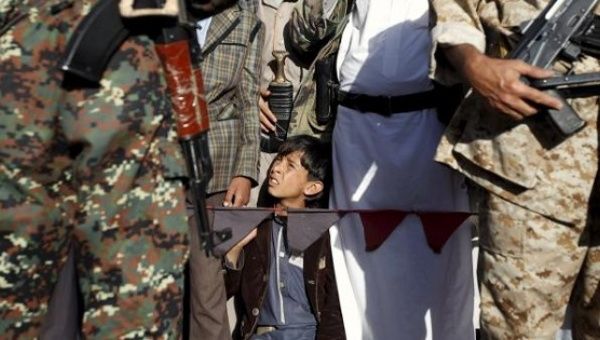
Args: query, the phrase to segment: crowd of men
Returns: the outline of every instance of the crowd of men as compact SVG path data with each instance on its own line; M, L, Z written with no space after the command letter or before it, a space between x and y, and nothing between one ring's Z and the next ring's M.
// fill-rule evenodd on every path
M600 339L600 184L598 180L598 86L571 88L573 75L600 73L600 48L590 48L600 37L597 1L459 0L142 0L7 0L0 3L0 338L53 338L328 339L475 339L477 327L482 339L554 339L571 304L573 339ZM180 139L175 105L168 89L173 83L157 49L161 25L185 18L190 41L191 66L202 74L201 92L193 95L207 103L209 127L205 140L213 168L203 198L194 197ZM211 207L274 207L273 214L220 257L206 249L195 215L198 198ZM300 255L288 248L286 209L328 208L346 214ZM421 214L471 213L474 217L456 226L448 219L436 218L433 229L450 235L439 250L432 249ZM375 213L381 232L398 211L405 213L377 247L368 250L364 213ZM290 84L291 116L287 120L275 111L273 82ZM479 240L478 278L480 297L480 325L473 324L475 294L471 239L476 229ZM100 67L96 80L70 72L69 58L89 55L102 63L83 64L84 75ZM127 34L98 34L93 42L80 38L116 23L126 28ZM226 300L234 297L239 323L230 326ZM559 79L563 86L552 89L535 85L545 78ZM573 28L573 37L550 30L535 37L548 21L551 29ZM179 16L158 10L161 5L178 7ZM142 14L135 18L124 15L128 6ZM266 147L283 131L276 148ZM551 53L547 65L535 64Z

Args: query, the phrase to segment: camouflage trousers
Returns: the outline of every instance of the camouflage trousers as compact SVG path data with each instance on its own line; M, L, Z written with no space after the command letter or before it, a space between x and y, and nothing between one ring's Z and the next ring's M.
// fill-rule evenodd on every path
M480 241L481 247L479 263L481 274L481 322L484 339L553 339L564 319L566 307L572 297L576 307L573 326L575 339L600 339L600 228L597 218L591 216L587 222L572 226L559 223L504 200L490 193L483 201L480 207Z
M0 338L31 338L39 336L40 329L57 276L66 258L71 242L77 242L75 257L78 278L83 297L83 314L82 331L84 336L104 339L131 338L178 338L181 331L184 262L187 254L187 223L181 181L169 181L141 166L138 176L125 191L118 185L108 192L84 185L68 193L64 190L67 185L44 188L31 186L24 196L46 199L28 201L11 207L8 197L14 187L27 182L21 177L18 184L0 176L0 243ZM51 189L61 187L60 195ZM116 201L107 201L114 196Z

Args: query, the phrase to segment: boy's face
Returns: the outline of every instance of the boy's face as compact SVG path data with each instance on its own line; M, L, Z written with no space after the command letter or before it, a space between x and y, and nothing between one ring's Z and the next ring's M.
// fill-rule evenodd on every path
M274 197L278 199L281 204L287 207L297 208L301 208L305 207L305 197L314 196L323 190L323 183L320 181L310 181L308 175L308 170L302 166L301 161L302 153L298 152L294 152L284 156L278 155L273 162L270 171L268 179L268 192Z

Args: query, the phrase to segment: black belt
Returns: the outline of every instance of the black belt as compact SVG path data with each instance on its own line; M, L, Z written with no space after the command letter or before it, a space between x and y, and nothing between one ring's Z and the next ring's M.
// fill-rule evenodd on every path
M338 104L362 112L372 112L387 116L398 113L418 111L431 108L437 107L442 96L447 95L443 89L434 88L434 89L424 92L417 93L398 96L373 96L361 94L357 94L343 91L338 91Z

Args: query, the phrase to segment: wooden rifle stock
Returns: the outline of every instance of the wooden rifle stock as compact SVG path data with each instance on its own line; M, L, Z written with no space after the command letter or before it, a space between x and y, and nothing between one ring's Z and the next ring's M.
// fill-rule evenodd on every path
M156 51L163 66L167 87L177 126L177 132L188 169L189 183L189 189L194 211L194 217L203 248L208 256L212 252L215 242L212 229L209 224L206 202L206 187L212 175L212 166L209 151L207 134L209 127L209 122L207 105L204 95L203 79L199 65L194 63L194 56L199 55L199 47L192 33L179 23L171 27L163 28L161 35L155 41ZM228 235L227 233L216 235L221 239L226 239Z

